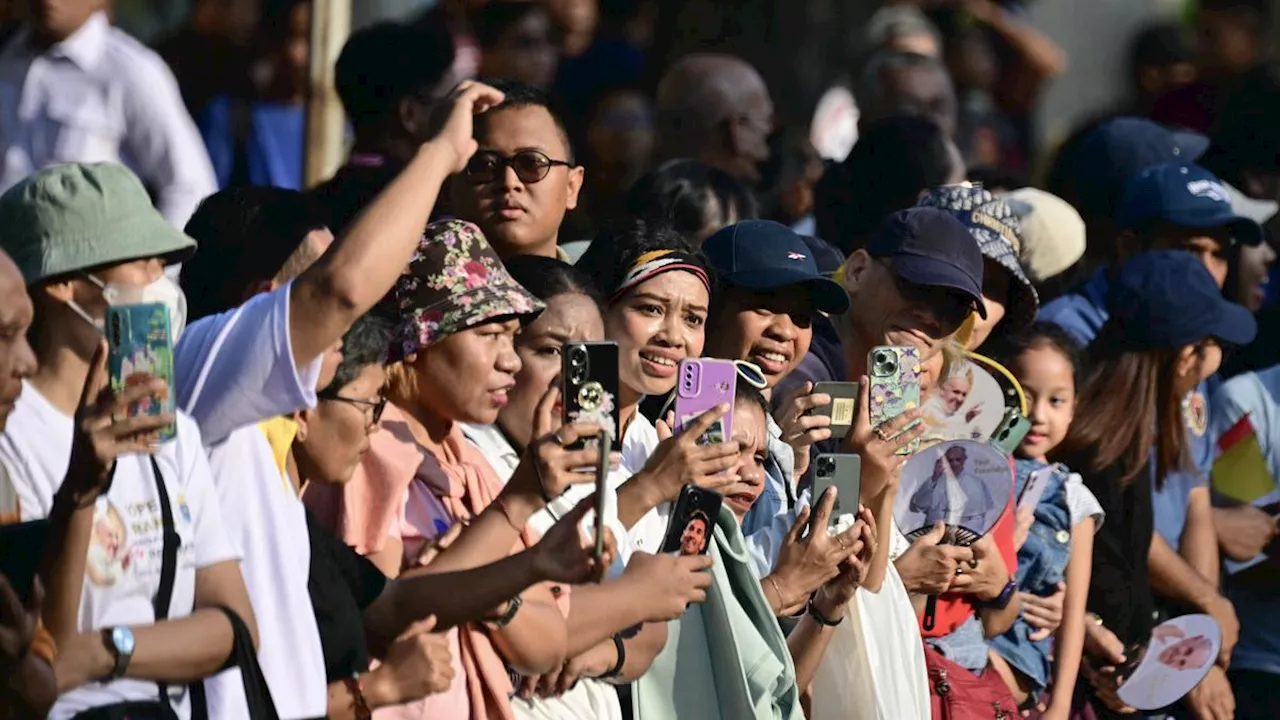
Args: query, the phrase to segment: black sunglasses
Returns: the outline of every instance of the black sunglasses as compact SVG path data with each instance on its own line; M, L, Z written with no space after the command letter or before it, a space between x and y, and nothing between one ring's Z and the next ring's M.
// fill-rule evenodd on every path
M966 294L954 289L921 285L908 281L900 275L890 262L880 258L876 258L890 274L899 294L907 304L926 307L934 313L938 321L953 330L960 327L970 314L976 310L975 302Z
M513 169L521 182L528 184L536 183L546 178L553 166L573 167L571 162L560 160L554 160L538 150L523 150L509 157L504 157L492 151L477 152L467 164L464 173L471 181L483 184L493 182L509 167Z
M371 424L376 425L380 420L388 403L387 399L381 397L375 401L364 399L346 397L334 392L322 392L317 394L318 399L327 400L346 403L357 407L367 414L371 411Z

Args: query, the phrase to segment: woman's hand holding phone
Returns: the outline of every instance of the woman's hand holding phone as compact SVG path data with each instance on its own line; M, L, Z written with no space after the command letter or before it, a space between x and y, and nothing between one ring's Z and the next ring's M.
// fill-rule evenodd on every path
M862 459L861 479L864 497L875 497L892 482L897 481L901 467L909 457L896 453L926 432L923 423L907 428L921 417L920 409L916 408L889 419L875 427L871 426L869 412L869 380L867 376L861 376L859 398L852 429L842 444L842 452L858 454Z
M72 448L66 477L59 493L73 502L75 507L85 507L92 504L100 494L109 490L117 458L122 455L137 453L155 454L160 430L176 422L173 414L127 416L129 407L148 398L164 398L170 391L164 381L155 379L129 387L117 394L111 390L107 368L108 348L105 340L100 340L92 361L75 418Z
M810 463L810 447L816 443L832 438L831 424L832 420L829 415L810 413L813 409L832 404L832 397L825 393L813 393L814 383L807 382L785 399L782 405L774 415L782 432L782 439L794 450L795 456L794 477L800 478L807 470Z
M737 472L740 463L738 442L731 440L726 442L702 445L698 444L699 438L727 413L730 408L721 405L700 415L693 422L685 424L678 434L673 434L670 423L661 421L655 425L661 441L636 479L647 483L655 493L651 496L652 506L676 500L685 484L717 491L738 481Z
M848 605L865 578L876 551L877 527L873 513L867 507L860 507L858 515L859 522L852 528L858 530L859 550L839 565L839 574L820 588L812 600L822 617L835 621L844 616Z
M620 581L628 583L633 590L636 606L646 613L645 622L664 622L680 618L690 604L701 603L706 600L706 589L712 584L712 575L708 571L713 565L713 559L706 555L691 555L653 554L634 552Z
M579 526L588 512L595 508L595 497L587 497L555 523L531 550L533 554L534 572L540 580L572 584L596 583L602 580L617 554L616 541L611 531L606 528L604 550L600 559L595 556L595 542L587 539Z
M763 587L781 595L779 615L790 615L803 608L813 593L838 576L841 571L841 564L864 550L862 536L863 526L857 523L840 534L832 535L828 530L838 491L832 486L819 498L816 509L806 507L801 509L792 528L782 542L774 571L765 581Z
M602 430L596 423L578 423L557 427L560 423L553 410L560 389L552 387L541 398L536 411L533 432L534 441L530 443L520 463L504 491L504 495L539 498L530 512L562 495L571 485L595 482L600 458L600 449L593 447L577 450L567 449L578 439L598 436ZM610 467L618 465L620 454L611 457Z

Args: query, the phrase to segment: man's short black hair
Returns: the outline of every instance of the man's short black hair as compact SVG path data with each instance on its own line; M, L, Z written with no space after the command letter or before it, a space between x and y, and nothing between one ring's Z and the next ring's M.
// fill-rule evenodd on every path
M185 232L199 243L197 253L182 265L181 284L187 297L189 320L229 310L242 304L247 288L275 279L309 232L326 227L326 213L309 196L293 190L271 187L235 187L220 191L202 201L185 227Z
M1154 67L1166 67L1181 63L1189 63L1194 61L1194 54L1185 30L1176 23L1157 23L1147 27L1137 34L1131 43L1129 61L1130 72L1136 76L1142 69Z
M739 220L756 219L759 214L757 202L749 189L728 172L693 159L680 158L667 161L637 179L625 196L625 211L632 217L652 223L667 223L691 240L710 227L717 229L727 224L731 216ZM716 209L719 216L712 216Z
M390 22L382 22L353 33L344 46L335 66L335 86L348 118L356 130L376 125L396 112L399 103L404 97L417 96L429 99L448 91L444 85L451 76L455 55L455 46L452 37L443 25L407 25Z
M482 78L480 82L490 85L504 94L504 101L486 112L475 117L475 137L480 142L488 132L488 119L494 113L507 109L514 109L533 106L545 108L552 118L560 135L566 150L565 160L571 163L575 163L574 151L567 127L550 97L546 92L523 81L507 78Z
M357 378L366 367L373 365L383 366L388 362L392 330L391 322L373 313L369 313L360 317L345 334L342 345L342 359L335 372L334 379L320 392L325 395L331 395L339 392L348 384Z

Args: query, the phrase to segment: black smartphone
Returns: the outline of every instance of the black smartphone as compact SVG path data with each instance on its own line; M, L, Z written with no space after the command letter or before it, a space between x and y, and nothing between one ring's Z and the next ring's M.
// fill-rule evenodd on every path
M565 425L581 422L597 423L617 442L619 421L618 393L619 351L616 342L572 342L565 345L562 352L562 420ZM568 448L579 449L597 446L597 438L582 438Z
M0 571L6 578L24 604L28 601L36 575L43 557L51 524L46 518L16 524L0 526Z
M813 394L827 394L833 399L830 404L812 409L810 413L818 415L825 415L831 418L831 423L830 427L833 439L841 439L848 435L854 421L854 417L860 393L859 383L854 382L820 382L815 384Z
M821 454L815 460L812 503L815 510L827 488L834 486L837 490L837 498L828 522L828 528L834 527L842 514L857 515L859 503L860 487L861 457L855 454Z
M661 553L677 553L681 555L701 555L707 552L715 524L722 502L722 496L716 492L691 485L685 485L673 507L668 528L661 547Z

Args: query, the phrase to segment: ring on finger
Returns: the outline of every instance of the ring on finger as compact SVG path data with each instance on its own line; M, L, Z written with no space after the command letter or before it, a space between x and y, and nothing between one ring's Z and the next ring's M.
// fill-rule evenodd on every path
M562 447L568 444L568 441L564 438L563 434L563 430L558 430L554 435L554 439L557 445Z
M956 567L955 570L955 576L959 576L963 575L963 571L964 572L962 567Z
M979 560L976 557L967 561L971 569L977 569Z
M882 427L877 426L873 430L873 432L878 439L883 442L888 442L889 438L886 433Z
M842 536L836 536L837 541L840 546L842 550L847 550L848 546Z

